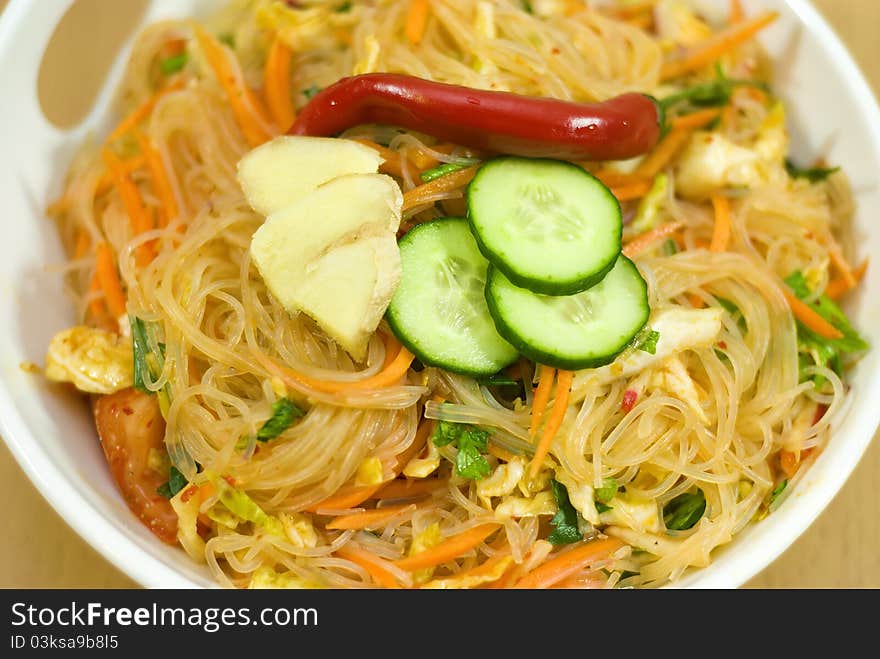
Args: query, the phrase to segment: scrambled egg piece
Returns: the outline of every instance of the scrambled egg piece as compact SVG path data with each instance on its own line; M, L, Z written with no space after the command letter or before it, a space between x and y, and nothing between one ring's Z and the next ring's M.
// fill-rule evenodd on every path
M110 394L132 386L133 382L133 356L131 343L127 341L120 341L116 335L104 330L82 326L76 326L60 332L51 340L47 353L45 374L51 380L59 382L71 382L80 391L99 394Z
M711 27L697 16L690 5L683 0L660 0L654 11L655 22L658 35L662 40L686 47L694 46L711 37L713 33Z
M408 556L413 556L429 549L439 544L443 540L439 523L435 522L413 537L408 554ZM413 579L416 584L421 584L427 582L433 574L435 568L426 568L417 570L412 573Z
M514 558L509 555L497 561L490 562L459 575L436 579L428 582L421 587L424 589L470 589L486 583L494 582L501 578L514 562Z
M694 412L703 424L708 424L708 419L702 406L700 396L696 385L682 362L677 356L672 356L663 366L661 370L653 374L651 381L651 386L665 390L688 405Z
M319 589L324 587L318 581L303 578L292 572L277 573L274 569L264 566L259 568L253 573L248 589Z
M511 496L506 497L495 509L495 515L499 518L510 518L533 517L543 515L555 515L558 509L555 499L550 491L543 491L530 498Z
M788 152L789 138L785 123L785 113L782 104L778 103L771 110L763 123L755 140L751 145L743 146L733 142L719 133L699 131L694 134L679 161L676 178L676 190L684 198L702 200L721 188L730 187L758 188L766 185L778 176L785 175L784 160Z
M310 518L306 515L301 513L281 513L279 516L287 536L295 546L305 548L313 548L317 546L318 542L318 537Z
M356 472L355 481L355 486L377 485L381 483L385 480L383 472L383 467L381 461L375 457L371 457L365 459L361 464Z
M205 542L198 533L197 525L201 500L200 496L189 496L185 502L182 498L189 488L184 488L170 499L170 503L178 518L178 525L177 538L181 545L192 559L200 563L205 563Z
M656 502L649 500L638 499L624 495L617 495L607 504L612 508L600 515L601 522L606 525L621 526L631 529L639 533L649 532L658 534L662 528L658 506Z
M593 487L586 483L579 483L569 472L559 467L555 472L556 480L566 487L570 502L586 521L595 526L599 524L600 520L598 511L595 505L595 495Z
M501 497L511 494L519 483L525 472L525 461L521 458L517 457L506 463L499 464L490 476L477 481L477 494L486 507L491 507L490 498L495 497Z
M437 447L430 438L427 443L428 453L424 458L415 457L411 459L403 469L403 474L408 477L413 478L425 478L438 469L441 461L441 456Z

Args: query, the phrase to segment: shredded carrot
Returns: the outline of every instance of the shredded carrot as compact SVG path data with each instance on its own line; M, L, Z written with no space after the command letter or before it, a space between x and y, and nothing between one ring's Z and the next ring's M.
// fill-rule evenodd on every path
M269 51L265 66L265 94L268 108L276 125L281 131L286 132L293 124L296 117L290 89L292 52L288 45L277 35Z
M659 173L664 170L667 166L685 146L690 138L692 132L688 129L672 129L650 154L640 163L632 177L637 180L654 180Z
M382 527L387 521L408 509L416 509L412 504L405 505L390 506L337 517L327 524L326 528L332 530L357 530L372 529Z
M154 188L159 199L164 213L164 223L166 224L176 218L178 214L178 206L169 175L160 153L143 133L138 132L138 141L151 175Z
M650 13L644 13L624 20L625 22L634 27L636 27L647 31L654 25L654 16Z
M745 18L745 14L741 0L730 0L729 21L732 25L741 22Z
M96 256L96 275L101 288L105 295L107 306L112 315L118 318L126 313L126 299L117 272L115 259L111 248L106 242L102 242L97 245Z
M714 210L715 218L712 240L709 249L713 252L722 252L726 251L729 245L731 233L731 215L729 198L721 194L717 194L712 196L712 202Z
M538 387L535 390L532 408L529 435L532 438L536 435L538 427L547 405L550 395L554 378L556 373L556 369L545 365L541 365Z
M268 113L255 95L245 84L237 64L233 65L232 56L225 47L212 35L202 27L198 26L195 29L198 42L226 95L237 122L250 146L255 148L272 137L266 127L269 122Z
M364 568L374 581L380 586L391 589L399 589L400 587L396 578L386 567L387 562L374 554L362 549L352 546L350 543L345 545L336 551L336 555L348 560Z
M103 290L96 270L90 282L89 290L89 294L94 296L89 303L89 312L92 319L97 319L102 317L105 313L105 307L102 298L96 295Z
M76 260L83 258L88 252L91 242L90 237L88 232L81 228L76 231L76 239L73 258Z
M749 40L765 27L775 21L779 15L777 11L767 11L752 19L738 22L719 32L701 44L695 47L678 58L665 62L661 70L661 80L668 80L682 76L692 71L706 67L723 55Z
M414 359L414 355L403 346L394 361L376 375L362 380L346 382L340 381L327 381L307 376L287 367L278 364L261 353L256 353L256 357L265 368L285 381L301 385L305 385L326 393L338 393L366 389L377 389L392 386L405 375Z
M600 560L605 558L625 545L615 537L585 542L559 554L534 569L515 584L513 588L522 589L546 589L575 574L579 571Z
M692 307L697 309L704 308L705 304L702 298L695 293L688 293L686 297Z
M120 167L126 174L130 175L142 167L146 164L146 156L142 153L120 161ZM96 186L95 195L99 196L112 189L114 182L113 176L111 172L107 171L99 178Z
M610 188L621 187L631 185L647 181L637 178L632 174L626 174L609 167L602 167L595 171L589 172L589 165L593 163L583 162L576 163L585 169L590 173L601 181L605 185Z
M411 0L407 14L404 31L407 38L413 45L418 45L424 36L426 28L429 11L429 4L428 0Z
M843 338L843 334L835 327L827 321L809 306L799 299L784 286L783 292L791 310L796 319L812 331L827 339L838 339Z
M411 162L421 171L427 170L437 166L441 163L432 156L419 148L411 150L408 156ZM429 147L434 151L442 153L449 154L456 148L456 144L444 143Z
M417 430L412 444L405 450L397 456L393 470L398 475L411 460L421 453L432 432L433 426L432 421L424 420L419 426Z
M847 292L853 288L843 277L830 281L824 294L833 300L837 300ZM857 285L864 278L868 265L867 258L863 263L851 272L855 280Z
M113 142L127 133L150 115L158 102L165 96L171 93L182 89L184 85L184 79L178 79L161 89L121 121L111 133L107 139L107 143Z
M839 245L835 243L829 245L829 255L833 264L838 271L844 281L851 289L858 285L851 267L843 255Z
M491 522L470 528L466 531L450 537L433 547L417 554L397 560L396 565L404 570L411 571L437 566L455 559L478 546L499 528L499 523Z
M710 108L703 110L694 112L677 117L671 121L671 126L675 129L701 129L720 117L723 111L718 108Z
M377 499L386 500L403 499L412 497L414 498L429 494L439 489L444 487L448 484L448 480L439 478L413 479L396 479L390 482L379 490L373 497Z
M629 258L633 258L656 242L667 238L681 229L685 225L678 221L665 224L652 230L646 232L636 237L625 245L622 251L624 255Z
M791 451L784 449L779 453L780 463L780 467L787 478L792 478L797 472L801 462L807 458L813 451L812 447L798 452Z
M552 441L560 429L567 410L573 378L573 371L559 370L557 374L557 379L555 400L540 440L536 448L535 454L531 462L529 472L531 478L535 478L540 470L544 460L549 451Z
M646 195L651 190L651 184L646 181L638 181L630 184L612 188L611 190L614 195L620 202L629 201L640 199Z
M407 191L403 196L403 212L424 204L432 196L439 193L449 192L467 185L476 175L479 165L474 165L441 177Z
M382 488L383 484L363 486L354 486L342 488L333 495L304 509L308 512L315 512L318 510L344 510L355 507L371 498L376 492Z
M153 220L146 207L139 191L129 175L124 172L116 155L106 147L101 154L111 174L113 181L130 221L134 235L138 235L153 228ZM138 265L143 266L149 263L155 256L155 251L151 243L144 243L137 248L136 259Z
M374 142L366 139L359 138L354 140L378 152L384 161L380 166L380 172L388 174L398 177L403 177L404 160L401 154L396 151Z

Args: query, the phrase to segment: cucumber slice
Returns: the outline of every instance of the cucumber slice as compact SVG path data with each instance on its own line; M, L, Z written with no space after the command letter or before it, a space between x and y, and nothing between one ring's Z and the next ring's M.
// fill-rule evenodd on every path
M516 286L499 270L490 266L486 289L487 304L500 334L524 355L535 362L569 370L598 367L609 363L626 348L647 323L650 314L647 285L633 262L621 255L612 269L600 283L584 292L570 296L544 296Z
M480 249L493 265L517 286L548 295L569 295L581 292L598 283L613 267L621 250L622 220L620 204L612 192L596 178L575 164L555 160L503 157L490 161L480 169L467 190L468 216Z
M465 218L446 218L419 225L406 234L399 243L403 277L385 315L391 328L400 341L425 364L468 375L490 375L515 362L518 352L498 334L488 310L484 293L488 264L478 249Z

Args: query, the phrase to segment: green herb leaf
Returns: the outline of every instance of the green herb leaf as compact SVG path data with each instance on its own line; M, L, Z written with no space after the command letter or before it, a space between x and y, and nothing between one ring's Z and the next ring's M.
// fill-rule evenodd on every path
M668 530L687 530L693 527L704 514L706 507L706 499L701 489L693 493L685 493L676 497L665 506L663 512L664 522Z
M160 62L160 69L164 75L169 76L182 70L188 61L189 56L185 51L179 54L165 59Z
M770 90L766 83L755 80L745 80L728 78L720 67L718 67L716 80L697 84L678 93L671 95L659 101L666 110L685 102L696 108L715 107L721 107L728 104L734 91L740 87L751 87L759 89L769 94Z
M347 13L351 10L352 6L352 2L346 1L337 7L335 11L338 13Z
M146 377L149 372L149 367L147 363L147 356L150 352L144 321L138 317L130 316L130 323L133 341L134 385L135 389L144 393L151 395L155 393L147 388L145 384Z
M555 480L550 480L551 489L558 506L558 511L549 523L556 528L546 539L553 545L570 544L582 540L583 536L578 525L578 513L571 503L566 486Z
M235 36L231 33L225 33L218 36L218 40L223 44L234 50L236 46Z
M783 492L786 488L788 484L788 480L786 479L777 484L772 491L769 498L769 504L772 504Z
M458 450L456 459L455 474L461 477L476 480L483 478L491 473L491 467L482 453L486 450L488 444L489 432L469 425L450 422L439 421L432 437L434 444L439 447L454 443Z
M680 251L676 242L671 239L667 239L662 246L662 253L666 256L671 256L676 254Z
M812 167L814 168L800 168L789 159L786 159L785 164L786 172L794 179L802 178L807 180L811 183L816 183L824 181L831 175L840 170L840 167L828 168Z
M261 427L257 433L257 440L265 442L275 438L292 425L295 420L304 416L305 412L287 398L281 398L274 403L272 407L272 415Z
M602 486L594 491L594 497L596 501L606 504L612 500L617 493L619 488L619 484L617 480L613 478L606 478L603 482Z
M610 511L614 508L596 500L595 504L597 511L601 514Z
M445 163L431 169L425 171L420 174L422 181L426 183L473 165L475 161L470 162L449 163Z
M313 85L308 88L302 91L302 95L303 94L307 100L311 100L315 96L323 90L315 85Z
M522 382L503 374L495 374L489 376L478 378L477 381L481 384L488 387L497 386L519 386Z
M187 480L181 472L177 468L172 465L169 471L169 480L164 483L157 488L157 493L166 498L170 499L189 484Z
M821 295L815 302L808 303L810 307L842 333L843 337L839 339L828 339L817 334L798 321L797 323L801 382L811 379L817 388L824 386L824 378L804 372L808 367L817 365L828 367L840 375L843 371L845 354L862 352L868 349L869 345L852 326L845 314L835 302L825 295ZM795 271L784 281L799 299L806 300L811 294L807 280L800 271Z
M639 339L639 340L636 346L639 350L644 351L650 354L656 354L657 344L660 337L660 333L654 330L652 330Z

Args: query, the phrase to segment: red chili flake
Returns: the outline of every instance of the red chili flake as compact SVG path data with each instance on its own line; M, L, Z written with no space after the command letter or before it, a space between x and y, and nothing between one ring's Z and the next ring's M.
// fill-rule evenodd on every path
M813 425L816 425L824 416L828 409L828 406L824 404L819 404L813 419Z
M230 476L223 476L223 478L230 486L235 487L235 480Z
M189 499L197 493L199 489L199 487L195 485L191 485L190 487L185 490L181 496L181 502L185 503L189 501Z
M561 52L559 48L558 47L554 47L551 49L551 53L554 55L559 55Z
M625 413L629 413L632 410L636 403L639 395L637 391L629 389L625 391L622 399L621 408Z
M719 341L718 344L719 348L723 349L721 350L725 350L727 349L727 345L725 341Z

